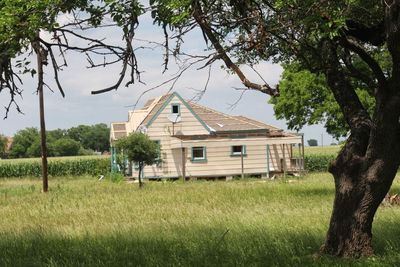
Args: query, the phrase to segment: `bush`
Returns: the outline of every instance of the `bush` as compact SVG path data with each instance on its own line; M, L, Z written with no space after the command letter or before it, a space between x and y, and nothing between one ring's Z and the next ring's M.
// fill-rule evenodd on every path
M49 161L48 166L49 176L69 176L90 175L94 176L108 173L110 170L110 159L107 157L103 157L99 158L81 159L83 158L53 160ZM18 162L8 161L0 163L0 177L23 177L28 176L41 177L41 161L31 160L33 161L22 161Z
M305 159L305 168L307 171L314 172L324 172L328 170L329 165L331 161L335 159L336 155L335 154L327 155L319 155L315 154L317 155L306 155L304 161Z
M318 141L315 139L310 139L308 140L307 141L308 145L311 146L318 146Z
M81 147L80 143L70 138L65 137L54 141L53 146L55 152L55 156L73 156L78 155L78 153Z

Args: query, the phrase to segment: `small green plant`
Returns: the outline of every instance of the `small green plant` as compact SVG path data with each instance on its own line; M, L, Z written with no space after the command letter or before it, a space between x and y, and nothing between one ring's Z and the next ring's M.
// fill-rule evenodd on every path
M124 176L122 173L114 172L110 172L108 175L109 180L112 182L118 183L124 181L125 177Z
M122 138L116 142L116 148L124 154L130 162L134 162L138 164L138 173L139 187L142 187L143 185L141 178L142 172L145 165L150 165L158 162L160 153L160 148L158 144L153 141L146 135L142 133L137 132L130 135L126 137Z

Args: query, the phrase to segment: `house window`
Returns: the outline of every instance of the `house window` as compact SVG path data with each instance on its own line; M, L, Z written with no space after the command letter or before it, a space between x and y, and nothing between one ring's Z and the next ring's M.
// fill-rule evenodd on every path
M172 114L176 114L179 115L180 113L180 105L178 104L172 104L171 106Z
M206 147L192 147L192 161L195 162L205 162L207 161L206 156Z
M242 150L243 152L243 156L246 156L246 146L244 145L236 145L231 147L231 156L241 156L242 154Z

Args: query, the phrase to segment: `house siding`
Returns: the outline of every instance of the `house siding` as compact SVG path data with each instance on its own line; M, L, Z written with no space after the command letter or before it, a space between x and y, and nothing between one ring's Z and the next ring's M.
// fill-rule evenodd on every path
M172 140L177 139L171 135L178 133L184 135L206 135L210 133L199 121L186 106L177 96L174 96L148 128L147 135L153 140L159 140L161 148L161 158L163 162L158 166L154 165L144 167L144 177L177 177L182 176L182 158L181 149L178 148L172 149L171 144ZM180 111L181 121L174 124L167 118L172 112L172 104L180 104ZM137 177L137 170L132 174ZM191 156L187 152L187 157Z
M248 175L255 174L264 174L268 172L268 165L270 172L279 172L283 171L283 164L282 160L284 157L283 149L285 148L285 155L287 170L290 170L291 159L291 143L297 143L296 139L288 139L286 144L273 144L269 145L269 157L267 157L268 150L267 150L268 138L254 138L249 140L243 139L202 140L183 143L175 141L178 138L167 136L156 138L161 141L161 157L163 161L160 168L155 165L145 167L144 172L145 177L178 177L182 176L182 147L176 147L178 143L185 147L186 169L186 176L191 177L241 175L241 156L231 156L231 147L235 145L246 145L246 154L244 157L244 174ZM206 147L206 162L196 162L191 160L191 147ZM269 159L269 166L266 160ZM156 139L152 135L151 139ZM175 145L173 149L171 143Z

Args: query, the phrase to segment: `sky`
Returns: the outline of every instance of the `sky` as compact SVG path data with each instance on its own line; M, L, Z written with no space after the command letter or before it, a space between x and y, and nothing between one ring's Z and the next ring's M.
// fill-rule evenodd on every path
M136 54L142 74L140 79L146 84L136 83L128 87L121 86L118 90L98 95L90 95L91 90L102 89L116 83L121 66L112 66L107 68L89 69L84 55L73 53L67 53L68 66L59 75L66 95L63 99L53 82L53 73L51 67L45 67L45 81L55 91L45 90L45 105L46 127L49 130L60 128L65 129L82 124L92 125L98 123L104 123L109 124L115 121L126 121L128 113L144 91L168 80L178 71L171 57L170 69L163 74L163 51L160 47L151 49L138 50ZM222 67L223 61L214 63L210 72L210 79L205 93L198 103L216 110L233 115L241 115L273 125L287 131L286 121L276 119L272 105L268 104L269 96L258 91L248 90L242 95L242 91L234 89L242 86L238 77L227 73ZM37 81L29 76L23 76L23 98L17 100L24 114L20 114L14 108L9 114L7 119L0 121L0 135L13 136L17 131L27 127L34 127L39 128L39 116L38 97L36 93ZM181 76L172 90L178 92L184 99L191 99L197 95L198 91L203 90L208 79L209 68L202 69L192 68ZM161 30L152 25L150 17L143 17L135 36L134 46L148 46L143 40L162 42L164 36ZM282 69L279 65L268 62L263 62L256 66L257 70L268 83L273 86L279 82ZM336 141L327 133L321 125L305 126L300 132L305 134L305 140L316 139L326 145ZM192 54L204 54L205 45L202 35L198 32L193 32L187 36L182 48ZM86 33L91 36L106 37L109 42L118 44L121 39L120 32L115 29L103 29ZM172 89L170 83L150 91L140 99L136 108L140 108L147 99L167 93ZM252 71L244 66L243 70L251 81L262 83L262 80ZM0 95L0 106L5 106L9 100L9 96L3 91ZM3 108L0 112L1 118L6 114ZM68 16L64 16L59 20L68 21ZM46 38L46 32L41 34Z

